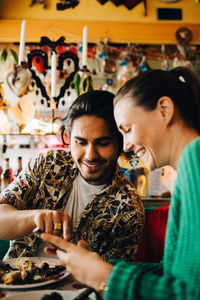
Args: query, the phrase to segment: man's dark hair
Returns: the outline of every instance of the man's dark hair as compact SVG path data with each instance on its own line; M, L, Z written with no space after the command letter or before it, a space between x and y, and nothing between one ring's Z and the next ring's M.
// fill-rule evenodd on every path
M113 106L114 94L107 91L99 90L94 90L96 91L91 91L83 94L78 97L73 103L69 109L67 115L63 118L66 134L70 137L74 120L82 116L86 115L91 116L95 116L101 118L105 120L108 126L111 133L117 137L119 144L119 150L121 154L123 147L123 139L121 133L118 131L114 117Z

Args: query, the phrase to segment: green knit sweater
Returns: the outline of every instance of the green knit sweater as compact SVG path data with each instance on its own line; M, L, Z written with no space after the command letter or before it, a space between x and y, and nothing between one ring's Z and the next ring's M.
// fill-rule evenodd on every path
M159 299L174 300L195 300L200 299L200 137L185 147L181 156L178 166L178 173L173 196L171 200L171 207L169 213L166 236L164 257L162 263L128 263L124 261L116 261L108 282L108 290L105 296L105 300L135 300L144 299L155 300Z

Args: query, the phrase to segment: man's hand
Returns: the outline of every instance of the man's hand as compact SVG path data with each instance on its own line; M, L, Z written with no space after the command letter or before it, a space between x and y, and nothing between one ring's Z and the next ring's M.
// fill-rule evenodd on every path
M59 248L56 252L61 264L67 268L67 269L73 276L78 281L99 291L102 283L106 282L113 267L112 265L102 260L100 256L97 253L89 251L84 248L80 246L77 246L71 243L66 241L59 237L44 233L40 237L46 242L52 244ZM45 252L51 255L51 248L45 248Z
M36 228L40 229L45 232L60 236L62 235L65 240L69 240L71 237L71 230L70 217L66 214L61 211L43 209L31 210L19 210L12 206L11 205L2 203L0 206L0 239L11 240L21 238L30 233Z
M67 214L62 212L63 211L47 210L37 210L34 217L34 220L36 227L47 233L56 235L57 236L62 236L65 240L69 240L71 237L71 231L70 218Z

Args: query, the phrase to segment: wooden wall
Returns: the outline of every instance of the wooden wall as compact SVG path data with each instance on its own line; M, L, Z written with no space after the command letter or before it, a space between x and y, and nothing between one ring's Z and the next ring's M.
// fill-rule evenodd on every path
M143 2L130 11L123 5L117 7L109 1L101 6L97 0L81 0L77 7L68 9L61 11L56 10L56 4L59 0L47 0L48 7L44 9L41 3L30 7L31 0L0 0L0 42L19 42L21 21L26 18L27 26L26 42L39 42L42 35L48 36L50 38L55 40L61 36L65 36L67 42L80 42L82 37L82 29L86 24L88 27L88 34L89 42L95 42L108 38L110 42L125 43L129 42L138 43L144 43L161 44L159 43L173 44L177 43L175 36L176 30L180 27L187 27L193 32L193 37L191 44L200 44L200 4L195 0L184 0L169 4L164 3L157 0L147 0L147 16L144 16L144 9ZM156 15L156 9L159 7L182 8L183 20L179 21L158 21Z

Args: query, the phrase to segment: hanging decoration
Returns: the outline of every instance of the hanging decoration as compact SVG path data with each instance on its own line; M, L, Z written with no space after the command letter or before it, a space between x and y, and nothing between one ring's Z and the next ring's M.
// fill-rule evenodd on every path
M160 57L161 61L161 66L162 70L167 71L169 71L169 66L168 59L169 59L167 55L166 56L165 45L161 45L161 59Z
M35 115L35 108L32 99L27 95L23 95L25 96L21 97L19 102L18 103L18 104L8 108L8 114L12 120L13 120L23 127L21 129L33 119Z
M43 7L44 9L47 8L47 0L31 0L31 2L29 6L31 7L32 6L36 4L36 3L41 4L43 4Z
M25 62L25 42L26 26L26 22L24 19L21 24L20 40L18 64L15 64L14 67L13 71L12 71L7 75L6 80L7 84L10 89L16 96L20 97L26 94L28 91L31 78L31 75L29 71Z
M79 68L79 60L77 54L71 51L69 46L69 51L65 50L67 46L64 42L65 38L63 36L54 42L46 37L41 37L40 47L47 47L46 51L41 49L35 49L31 51L28 55L28 66L32 76L31 88L34 90L40 102L40 108L44 110L51 107L56 108L63 110L68 108L76 97L76 95L73 82L75 74L76 74ZM53 81L51 80L52 76L52 66L49 62L48 51L49 47L53 53L57 54L58 62L55 67L53 77ZM53 88L53 94L51 94L53 82L57 82L56 83ZM59 51L60 46L64 52ZM54 101L52 103L52 96ZM60 52L59 56L57 52Z
M85 68L83 69L81 69L75 76L74 81L74 85L77 96L78 96L86 92L93 90L92 79L89 69Z
M31 80L31 75L26 65L21 66L15 65L14 66L14 70L8 74L6 78L6 82L11 91L17 96L20 97L24 95L29 91L29 87Z
M0 130L0 134L9 134L10 132L11 127L10 125L6 114L5 111L6 110L8 109L9 105L8 101L5 99L4 98L4 91L2 86L2 82L0 82L0 117L1 123Z
M75 0L59 0L59 4L58 2L56 5L57 10L64 10L69 8L73 8L77 6L79 3L79 1Z
M9 106L9 105L8 101L4 99L4 91L2 86L3 82L0 82L0 109L3 110L8 108Z
M147 13L147 9L146 0L110 0L115 6L123 5L125 6L130 10L132 9L139 4L143 2L144 8L144 14L146 17ZM100 4L104 5L105 3L109 1L109 0L97 0Z
M179 27L181 28L178 28L175 34L176 38L179 43L179 44L184 45L188 45L192 39L193 36L191 30L189 28L183 27Z
M10 127L10 120L14 121L24 128L20 128L20 132L28 133L54 133L58 131L58 126L55 125L65 113L77 96L94 88L107 90L115 93L126 81L142 72L154 67L152 61L157 60L156 66L164 70L168 70L173 67L184 65L192 68L195 61L197 73L199 73L200 49L200 45L190 45L189 43L192 38L192 34L188 28L179 28L176 33L178 41L179 37L184 40L182 45L182 40L176 45L152 45L128 44L125 40L123 44L111 44L108 38L104 38L104 41L100 40L94 44L88 42L88 31L86 25L83 29L82 41L78 44L71 44L65 43L65 38L61 37L54 42L47 37L42 37L39 44L30 44L25 46L25 28L26 22L22 22L20 44L19 62L16 53L10 49L1 51L0 57L2 61L2 67L7 67L7 71L3 72L4 76L1 80L4 82L6 97L9 101L5 100L0 91L0 118L2 121L2 132L8 133L12 129L14 131L19 129L15 126ZM11 66L12 72L9 71ZM81 63L79 67L79 59Z
M98 59L99 63L99 71L102 75L111 74L115 75L117 72L117 64L116 64L118 56L119 56L119 52L116 47L112 47L110 44L108 38L104 39L104 42L98 42L96 48L96 58Z

